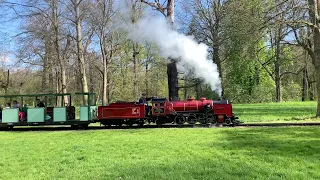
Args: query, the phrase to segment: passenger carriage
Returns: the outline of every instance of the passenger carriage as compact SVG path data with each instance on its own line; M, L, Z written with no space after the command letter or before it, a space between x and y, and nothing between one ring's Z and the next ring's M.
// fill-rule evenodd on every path
M93 93L78 93L72 94L69 93L65 94L37 94L15 95L4 95L0 96L4 101L5 103L10 102L12 103L15 99L20 101L20 108L15 108L13 107L2 109L1 114L0 127L9 127L11 128L15 126L34 126L57 125L71 125L71 127L80 127L84 128L88 127L88 125L96 120L97 111L97 107L93 101L95 94ZM76 107L72 105L72 97L77 96L81 98L88 97L88 104L84 104L79 107L78 114L76 108ZM35 100L42 97L45 107L35 107ZM25 103L26 101L34 103L26 106ZM61 104L56 104L59 97L61 100ZM68 97L68 102L64 102L64 97ZM25 116L21 116L22 113Z

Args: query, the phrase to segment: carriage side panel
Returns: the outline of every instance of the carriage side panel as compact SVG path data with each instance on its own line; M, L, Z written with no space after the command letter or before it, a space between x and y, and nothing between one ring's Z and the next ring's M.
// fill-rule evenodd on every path
M99 106L98 109L98 118L99 120L116 119L141 119L145 118L145 112L146 114L145 106L143 105L137 104L133 104L125 103L121 105L120 103L116 105L103 106Z

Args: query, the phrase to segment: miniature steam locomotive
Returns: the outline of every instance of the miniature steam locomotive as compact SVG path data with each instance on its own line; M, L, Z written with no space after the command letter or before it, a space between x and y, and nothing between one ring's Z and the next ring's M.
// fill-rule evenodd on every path
M194 124L198 123L203 124L225 124L235 126L241 122L235 117L232 111L232 105L225 100L219 101L208 100L204 98L197 100L190 98L184 101L170 101L165 98L153 98L151 101L152 106L147 106L144 104L139 104L136 102L118 102L112 103L107 106L98 106L97 121L104 125L119 125L126 124L131 126L135 124L142 126L147 122L151 123L155 123L160 126L167 123L178 124Z
M98 106L90 100L94 99L96 93L76 93L73 95L88 96L87 104L80 106L78 117L80 118L76 120L76 107L71 105L72 94L40 94L18 95L5 95L0 97L12 99L13 98L21 98L21 102L24 103L23 98L27 97L36 98L40 96L45 97L60 97L69 96L67 106L63 106L64 102L61 102L61 106L29 107L18 108L16 107L9 107L1 110L0 121L0 127L9 128L17 126L62 125L70 125L75 128L79 127L86 128L92 123L100 122L103 125L118 125L120 126L124 124L131 126L135 124L143 126L147 123L154 123L160 126L167 123L178 124L224 124L232 126L237 126L240 122L237 117L233 116L232 105L226 101L215 101L204 98L197 100L190 98L184 101L170 101L165 98L151 98L151 106L147 106L145 100L138 102L118 102L112 103L106 106ZM19 116L23 113L24 117ZM43 98L46 100L49 98Z

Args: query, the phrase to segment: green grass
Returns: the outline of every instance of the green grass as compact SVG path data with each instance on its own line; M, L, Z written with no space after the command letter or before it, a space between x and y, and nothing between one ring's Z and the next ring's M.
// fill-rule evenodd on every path
M110 130L90 131L36 132L0 132L0 179L123 179L240 179L316 179L320 177L320 132L319 127L289 127L285 128L229 128L165 129Z
M281 103L247 104L233 104L233 110L236 116L245 123L262 122L304 122L308 121L309 122L320 121L320 119L314 118L316 113L317 105L318 104L314 101L310 102L285 102Z

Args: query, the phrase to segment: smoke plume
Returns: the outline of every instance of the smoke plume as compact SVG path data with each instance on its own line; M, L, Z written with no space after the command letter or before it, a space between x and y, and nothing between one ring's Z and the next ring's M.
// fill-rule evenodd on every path
M191 36L187 36L176 31L171 27L164 18L151 18L153 19L141 18L136 24L131 26L128 30L130 39L138 43L150 42L154 43L159 47L161 56L168 58L179 59L182 65L186 65L195 69L195 74L198 78L202 78L205 82L210 85L211 89L215 91L220 95L221 93L221 83L218 72L217 65L211 61L207 59L208 52L207 51L208 47L202 43L198 44Z

